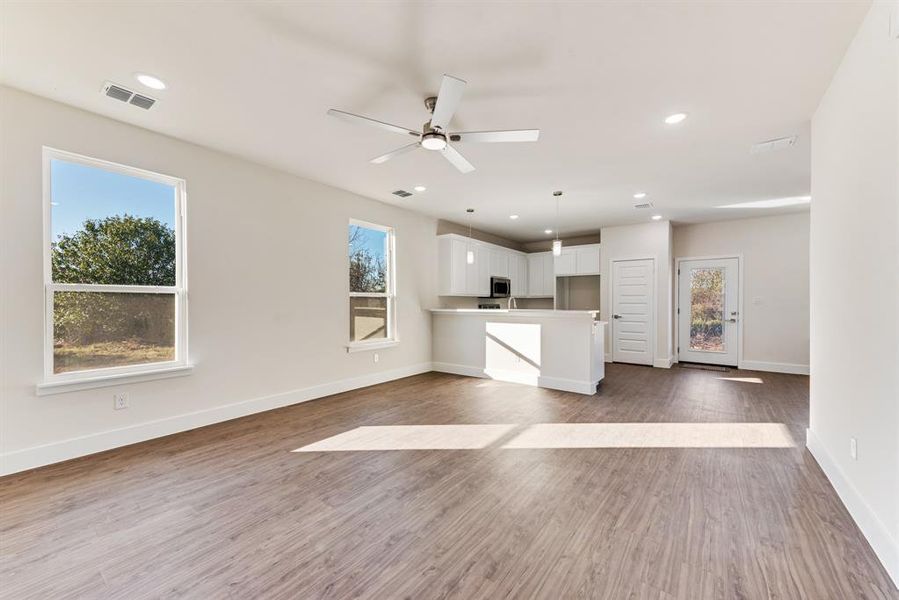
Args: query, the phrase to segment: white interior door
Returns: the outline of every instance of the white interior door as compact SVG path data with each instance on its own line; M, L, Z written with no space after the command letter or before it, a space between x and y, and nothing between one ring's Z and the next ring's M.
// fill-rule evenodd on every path
M679 361L734 366L738 365L739 331L739 262L735 257L726 259L692 260L679 262L678 287L678 347Z
M652 323L653 299L653 277L654 265L652 259L612 261L612 293L613 297L612 318L612 338L613 360L619 362L653 365Z

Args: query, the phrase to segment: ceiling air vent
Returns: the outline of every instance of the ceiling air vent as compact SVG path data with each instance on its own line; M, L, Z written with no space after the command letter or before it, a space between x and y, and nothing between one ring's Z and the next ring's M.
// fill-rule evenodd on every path
M135 93L132 97L129 103L140 108L147 109L151 108L155 104L156 100L152 98Z
M643 203L639 203L634 205L635 210L636 209L648 209L653 207L653 204L650 202L647 202Z
M793 147L796 143L799 137L794 135L760 142L751 146L750 151L751 154L756 154Z
M105 82L102 93L109 97L138 107L146 110L150 108L155 104L156 100L152 98L136 93L122 86L109 82Z
M391 193L399 197L404 198L408 197L412 195L413 194L409 192L404 190L398 190Z

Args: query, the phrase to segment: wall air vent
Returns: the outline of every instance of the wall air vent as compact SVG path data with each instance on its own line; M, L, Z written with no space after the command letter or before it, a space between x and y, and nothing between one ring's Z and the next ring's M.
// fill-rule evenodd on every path
M768 140L760 142L751 146L750 151L751 154L756 154L763 153L775 150L785 149L794 146L799 137L795 135L786 137Z
M146 110L150 108L156 103L155 99L136 93L122 86L107 81L103 86L102 93L109 97L138 107Z
M391 193L399 197L404 198L411 196L413 194L407 191L403 190L398 190Z
M635 210L636 209L648 209L653 207L653 204L650 202L647 202L643 203L639 203L634 205Z

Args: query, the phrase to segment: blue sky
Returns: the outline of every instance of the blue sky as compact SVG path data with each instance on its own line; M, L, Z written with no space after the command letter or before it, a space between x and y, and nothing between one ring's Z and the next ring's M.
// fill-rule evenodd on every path
M52 239L56 240L61 233L72 234L79 230L86 219L96 219L114 215L127 214L138 217L153 217L174 229L175 213L175 188L169 185L56 159L51 160L51 207Z
M361 235L357 244L370 251L374 256L383 257L385 253L386 232L360 227Z

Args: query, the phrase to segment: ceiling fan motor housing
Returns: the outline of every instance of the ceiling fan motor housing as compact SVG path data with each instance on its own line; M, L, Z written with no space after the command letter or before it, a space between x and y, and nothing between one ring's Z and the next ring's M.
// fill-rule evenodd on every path
M445 135L436 131L430 131L424 133L421 138L421 146L426 149L431 150L441 150L445 148L447 144L447 140Z

